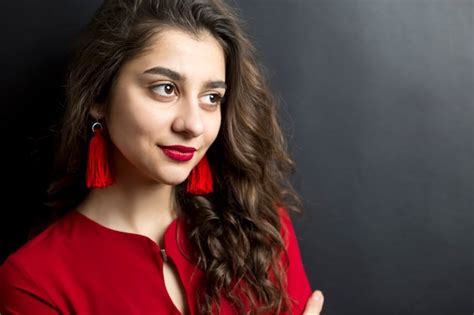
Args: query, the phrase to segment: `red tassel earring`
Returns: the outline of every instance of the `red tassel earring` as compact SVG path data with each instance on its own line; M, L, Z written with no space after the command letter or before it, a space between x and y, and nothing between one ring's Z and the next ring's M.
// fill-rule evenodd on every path
M107 154L107 143L102 133L103 131L102 123L96 122L91 126L94 134L89 143L89 151L87 164L86 181L87 188L103 188L109 186L114 182L109 165L108 155Z
M198 195L210 193L213 191L213 184L212 175L206 154L192 171L188 179L187 186L187 192L194 194L200 194Z

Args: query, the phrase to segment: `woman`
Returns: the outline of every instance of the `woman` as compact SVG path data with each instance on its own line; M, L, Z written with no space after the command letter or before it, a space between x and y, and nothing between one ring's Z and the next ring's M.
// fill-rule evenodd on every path
M60 144L57 154L57 177L50 189L57 220L10 257L1 267L0 310L1 314L275 314L320 313L323 299L307 301L312 295L302 263L296 238L287 209L296 208L290 201L299 198L286 179L293 165L285 150L285 142L277 121L276 109L253 55L253 49L231 9L220 0L110 0L104 2L76 44L66 83L67 106L60 134Z

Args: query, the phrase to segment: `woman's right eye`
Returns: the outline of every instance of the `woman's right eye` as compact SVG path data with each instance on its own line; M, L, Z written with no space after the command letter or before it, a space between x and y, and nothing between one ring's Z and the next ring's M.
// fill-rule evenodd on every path
M174 85L170 83L164 83L166 84L161 84L152 86L151 89L153 91L161 96L168 97L166 96L171 96L173 95L173 91L177 90L176 89Z

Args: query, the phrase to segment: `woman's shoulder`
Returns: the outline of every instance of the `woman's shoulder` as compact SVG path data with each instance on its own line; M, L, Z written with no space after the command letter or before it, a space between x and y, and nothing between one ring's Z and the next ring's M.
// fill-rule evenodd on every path
M0 312L6 305L10 306L13 305L22 310L26 307L31 307L30 311L34 309L42 310L48 305L54 308L52 301L51 295L53 284L60 281L62 266L71 262L68 257L73 249L69 246L74 223L74 217L69 213L50 224L44 230L28 241L22 246L7 257L0 267Z
M280 233L282 237L287 248L287 250L290 245L290 243L296 239L295 231L294 229L292 220L288 210L284 207L278 207L278 212L280 220L281 227L280 228Z
M24 244L14 252L10 254L0 267L1 269L14 267L19 268L27 268L32 265L41 265L43 261L50 261L64 248L68 246L68 242L71 237L71 227L74 217L69 213L50 224L42 231Z

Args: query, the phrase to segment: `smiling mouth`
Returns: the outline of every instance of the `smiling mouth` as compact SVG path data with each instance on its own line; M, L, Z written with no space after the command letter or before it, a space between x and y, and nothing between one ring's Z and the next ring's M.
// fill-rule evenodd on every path
M160 147L164 153L166 155L170 158L176 161L187 161L192 159L193 158L195 149L192 150L194 151L188 152L184 152L180 150L172 149L169 147L161 147L160 145Z

